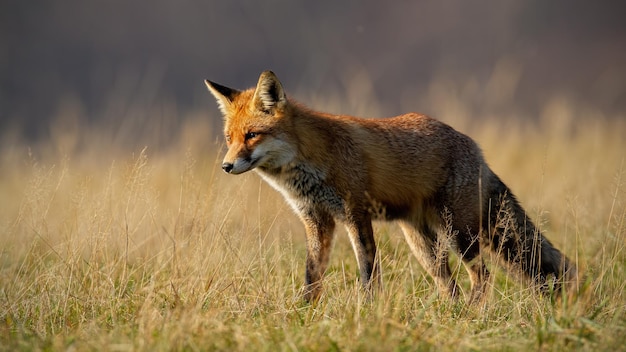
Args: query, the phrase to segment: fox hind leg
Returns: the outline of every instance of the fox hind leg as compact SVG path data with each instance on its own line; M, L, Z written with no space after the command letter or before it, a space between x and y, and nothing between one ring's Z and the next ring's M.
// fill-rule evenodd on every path
M448 250L447 245L443 239L437 236L437 233L426 226L421 226L406 222L400 222L400 226L405 236L406 240L414 255L418 260L422 266L433 279L438 287L439 292L453 298L458 297L459 290L455 281L452 277L450 268L448 262Z
M469 303L476 303L480 302L484 299L490 276L488 269L481 254L481 245L478 237L472 236L472 231L462 232L458 230L454 230L457 238L456 245L458 254L468 274L471 285L471 291L468 299Z
M463 258L463 264L469 276L471 284L471 290L469 299L469 303L477 303L482 302L486 295L486 292L489 280L490 274L484 262L482 256L473 263Z

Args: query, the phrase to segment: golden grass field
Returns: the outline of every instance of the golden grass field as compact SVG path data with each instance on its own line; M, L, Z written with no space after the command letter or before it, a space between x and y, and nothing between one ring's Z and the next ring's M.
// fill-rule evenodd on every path
M511 114L473 118L462 107L451 103L439 118L473 137L480 144L491 167L509 185L549 239L577 263L587 278L578 298L539 296L496 267L489 298L484 308L440 300L432 282L412 256L395 224L375 223L383 276L383 291L368 301L358 287L356 260L343 230L337 234L321 302L310 306L302 301L305 249L302 225L285 202L253 173L237 176L225 175L220 168L223 145L206 120L217 119L217 108L190 117L166 148L116 145L103 129L86 127L65 128L62 121L52 127L50 140L30 144L7 136L0 150L0 350L111 350L290 350L568 350L607 351L626 350L626 123L624 116L605 116L592 109L578 109L570 102L556 99L533 121ZM368 108L333 102L334 112L359 114ZM464 291L470 287L466 274L454 257L452 262ZM322 99L311 107L325 109Z

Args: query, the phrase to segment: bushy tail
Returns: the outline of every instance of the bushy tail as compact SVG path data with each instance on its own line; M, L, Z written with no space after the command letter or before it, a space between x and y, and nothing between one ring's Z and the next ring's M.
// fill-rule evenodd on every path
M552 278L555 290L559 290L563 285L570 287L576 286L578 277L576 266L549 241L543 235L530 219L510 190L495 174L488 192L488 203L484 210L483 219L489 223L482 224L485 229L489 229L487 242L491 250L506 262L508 266L520 271L537 284L544 289L549 287L548 280Z

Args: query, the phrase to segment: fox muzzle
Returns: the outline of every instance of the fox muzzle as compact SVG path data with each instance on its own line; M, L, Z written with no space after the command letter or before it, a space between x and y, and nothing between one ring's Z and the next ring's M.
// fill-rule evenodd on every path
M231 173L234 167L234 165L233 163L225 162L222 165L222 169L227 173Z

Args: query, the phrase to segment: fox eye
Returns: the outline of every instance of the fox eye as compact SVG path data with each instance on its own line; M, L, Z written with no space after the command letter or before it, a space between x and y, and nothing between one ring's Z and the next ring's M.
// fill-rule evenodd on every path
M231 138L230 135L225 135L225 139L227 143L230 143L231 142Z
M249 132L245 134L245 140L249 140L254 138L258 136L259 135L255 132Z

